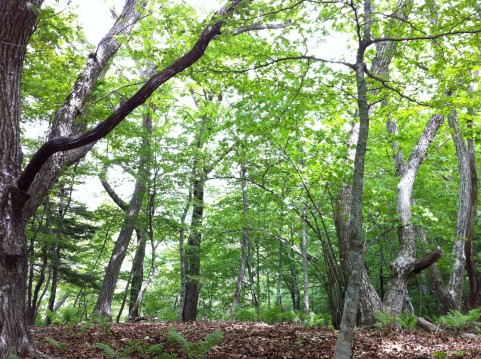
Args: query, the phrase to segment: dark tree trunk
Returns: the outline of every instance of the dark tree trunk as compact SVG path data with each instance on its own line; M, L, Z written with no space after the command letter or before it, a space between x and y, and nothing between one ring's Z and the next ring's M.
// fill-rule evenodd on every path
M20 146L20 89L25 53L29 39L33 32L37 14L33 7L42 5L42 0L33 0L29 3L34 6L28 6L27 1L20 1L0 0L0 7L0 357L6 358L10 355L35 355L35 346L27 329L25 304L28 267L27 265L28 257L25 230L26 220L21 211L27 198L25 193L17 189L16 181L20 174L23 155Z
M185 296L183 306L182 321L195 321L197 316L197 310L200 287L200 250L202 235L202 228L204 204L204 189L206 177L204 173L197 173L193 182L193 209L191 225L191 230L185 250L186 274L186 285Z
M350 215L349 238L349 262L351 269L345 296L344 306L339 335L336 341L334 359L347 359L351 357L354 340L354 334L359 304L363 264L364 245L362 235L362 218L365 156L367 147L369 128L369 106L367 97L368 93L364 73L366 66L364 62L364 54L371 35L371 0L364 0L364 27L363 38L359 40L356 62L354 67L357 87L357 99L360 122L359 132L354 163L354 168L352 190L352 198Z
M138 295L142 286L143 281L144 277L144 270L143 270L145 254L146 246L146 240L147 236L144 231L136 231L137 237L137 246L134 258L132 265L132 275L130 291L129 308L129 319L133 319L139 317L139 307L135 305Z

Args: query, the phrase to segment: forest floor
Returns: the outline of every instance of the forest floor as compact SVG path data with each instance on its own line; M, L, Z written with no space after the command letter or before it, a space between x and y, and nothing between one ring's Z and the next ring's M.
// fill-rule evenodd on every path
M223 332L223 337L217 345L212 347L206 358L226 359L231 358L332 358L337 332L327 329L290 324L269 325L261 323L217 322L174 323L160 323L141 322L135 323L88 326L84 325L40 327L31 328L33 335L40 350L47 355L57 358L161 358L155 352L160 346L155 344L163 343L163 353L175 354L177 358L187 358L186 353L180 344L171 343L167 339L167 330L171 326L191 343L200 342L210 333L219 330ZM406 332L391 330L366 330L357 330L353 358L481 358L481 337L467 338L463 336L441 332L427 333L418 331Z

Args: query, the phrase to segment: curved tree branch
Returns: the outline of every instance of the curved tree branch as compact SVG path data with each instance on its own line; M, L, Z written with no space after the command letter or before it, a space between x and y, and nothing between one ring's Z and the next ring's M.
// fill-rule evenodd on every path
M37 174L49 158L57 152L75 149L92 143L106 136L135 109L146 101L157 88L193 64L202 57L207 47L212 39L219 34L224 23L223 16L234 11L238 4L245 0L231 0L228 4L216 12L213 18L213 22L205 28L192 49L162 70L156 73L130 98L124 103L107 118L92 129L81 135L54 138L45 143L34 155L20 176L18 182L18 188L23 191L28 191Z

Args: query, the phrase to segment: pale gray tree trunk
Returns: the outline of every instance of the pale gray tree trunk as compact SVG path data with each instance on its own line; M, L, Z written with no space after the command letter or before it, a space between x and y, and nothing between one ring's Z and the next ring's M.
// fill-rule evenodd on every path
M464 278L466 263L465 246L468 236L468 224L470 220L471 212L471 199L472 187L468 149L460 132L457 111L452 110L448 118L449 125L453 131L452 138L456 149L456 153L458 161L459 181L458 207L457 220L455 232L455 240L452 251L454 260L451 276L448 285L448 290L453 299L455 309L460 310L462 303L462 297L464 285Z
M404 298L406 294L408 279L413 275L416 259L416 233L414 225L411 220L412 216L412 191L415 178L420 166L425 158L427 154L428 149L444 119L442 115L433 115L424 129L416 145L413 149L407 162L397 187L397 212L400 224L398 229L400 244L400 250L398 256L391 265L391 276L386 293L383 299L383 303L390 312L401 315L402 311Z

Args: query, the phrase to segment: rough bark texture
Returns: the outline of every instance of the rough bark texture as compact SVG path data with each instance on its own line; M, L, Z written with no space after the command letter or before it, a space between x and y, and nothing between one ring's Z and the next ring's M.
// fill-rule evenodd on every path
M20 146L20 89L25 53L29 39L33 32L37 15L33 7L27 6L27 1L20 1L0 0L0 7L0 357L5 358L11 355L35 355L35 348L26 325L25 309L27 262L27 247L25 235L26 218L21 214L21 209L26 199L25 194L17 189L16 180L20 174L20 168L22 161L22 152ZM39 7L43 2L39 0L30 0L31 4Z
M150 113L147 113L144 118L143 126L146 131L145 137L143 138L141 147L143 151L138 162L140 163L138 176L135 185L134 192L130 201L129 206L124 218L121 229L105 272L104 278L94 310L100 315L111 318L111 305L122 263L125 257L134 229L137 224L137 220L142 204L150 170L148 163L150 162L150 138L152 131L152 118Z
M134 5L138 2L134 0L127 0L121 14L113 26L100 42L95 50L87 59L82 72L76 81L70 93L62 106L57 112L48 136L49 142L69 142L68 138L84 129L78 120L94 88L95 84L108 65L110 60L114 57L120 47L116 36L129 34L133 26L127 26L135 23L139 18L140 14L134 10ZM24 208L25 215L29 217L34 213L45 197L48 191L60 176L62 167L76 162L88 152L95 141L95 140L71 148L73 149L88 145L77 151L56 153L65 150L60 148L56 151L46 155L43 148L50 145L43 145L35 156L37 160L30 161L19 180L19 188L29 193L30 197Z
M470 198L471 202L467 233L467 238L465 246L466 262L466 270L468 274L470 292L468 300L468 308L476 308L481 287L481 274L476 271L476 267L474 261L473 246L474 232L478 203L478 181L474 143L473 136L469 136L467 140L468 144L468 154L470 173L471 189ZM473 123L471 120L468 125L472 135L474 135L473 128Z
M455 259L453 266L452 273L448 285L448 290L453 299L455 307L451 309L461 309L464 283L464 276L466 263L465 246L468 235L468 224L471 214L471 199L472 187L469 159L467 147L465 142L460 132L457 113L455 110L450 113L448 120L449 126L453 129L452 138L456 149L456 153L458 161L459 181L458 208L455 235L455 242L453 246L453 255Z
M402 314L403 303L407 288L407 281L412 275L416 259L416 234L415 227L411 221L412 213L411 206L413 185L418 170L426 156L431 143L444 119L442 115L433 115L427 124L411 153L398 184L397 209L400 225L398 229L398 234L400 241L400 250L398 256L391 265L391 276L386 293L383 299L383 304L394 314Z

